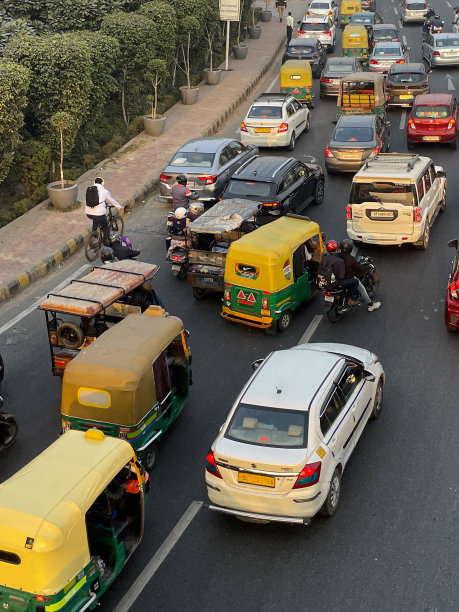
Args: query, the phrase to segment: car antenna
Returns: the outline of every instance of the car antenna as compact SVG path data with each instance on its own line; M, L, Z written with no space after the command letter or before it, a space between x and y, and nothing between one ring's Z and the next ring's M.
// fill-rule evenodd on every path
M281 394L282 393L282 389L281 389L276 386L275 386L277 394Z

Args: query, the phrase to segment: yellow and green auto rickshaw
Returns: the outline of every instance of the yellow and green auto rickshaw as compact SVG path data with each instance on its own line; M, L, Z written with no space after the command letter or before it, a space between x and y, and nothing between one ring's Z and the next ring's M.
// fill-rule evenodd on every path
M288 60L280 67L280 88L282 93L289 94L296 98L299 102L307 104L309 108L314 108L314 96L312 84L312 72L309 60Z
M340 23L342 29L349 24L350 17L354 14L362 11L362 5L360 0L342 0L341 4L340 17Z
M159 306L151 306L142 314L133 314L103 334L99 339L80 352L67 366L64 372L61 407L63 429L87 430L92 427L100 429L107 435L126 439L132 446L147 470L151 470L156 458L157 451L155 442L159 440L179 415L187 400L191 381L190 353L186 340L187 334L180 319L169 315Z
M227 256L225 270L225 291L221 316L225 319L255 327L264 328L273 335L277 329L284 332L290 325L293 311L319 291L314 282L323 250L323 238L318 224L300 215L290 214L264 226L245 236L231 245Z
M105 436L101 431L89 430L85 433L76 431L67 432L15 475L0 485L0 600L4 609L13 612L48 612L93 610L98 604L99 599L119 574L138 545L143 535L144 517L145 473L142 466L137 465L134 451L126 441Z
M385 117L386 93L384 76L378 73L362 72L357 72L345 77L340 81L337 103L337 115L350 114L373 114Z
M364 62L368 62L370 51L370 47L367 29L362 25L349 25L344 28L342 39L342 56L359 58Z

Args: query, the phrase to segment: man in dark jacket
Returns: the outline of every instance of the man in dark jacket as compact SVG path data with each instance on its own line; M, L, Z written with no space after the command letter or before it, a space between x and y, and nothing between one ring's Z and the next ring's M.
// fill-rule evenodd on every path
M380 302L374 302L369 296L364 286L359 279L366 271L363 265L357 261L355 257L351 255L353 248L353 242L349 239L343 239L340 244L340 251L338 256L343 260L345 267L344 281L340 282L341 286L351 286L353 280L356 285L357 294L353 294L350 296L354 299L359 295L361 300L366 303L370 312L371 312L380 308L381 304Z
M338 254L338 243L334 240L328 240L325 246L327 253L324 255L321 263L324 263L325 258L331 269L335 278L336 287L342 287L350 290L351 304L355 303L351 300L356 300L358 296L358 280L353 278L345 279L345 267L344 262Z

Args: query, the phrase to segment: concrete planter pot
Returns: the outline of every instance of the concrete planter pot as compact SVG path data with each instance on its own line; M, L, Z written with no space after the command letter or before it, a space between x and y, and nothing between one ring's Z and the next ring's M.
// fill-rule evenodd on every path
M261 22L267 22L271 21L272 17L272 12L268 10L262 10L260 14L260 18Z
M248 29L249 38L252 39L258 39L261 37L262 29L260 26L249 26Z
M78 185L73 181L65 180L63 190L61 185L61 181L58 181L48 184L47 189L48 195L53 205L56 210L63 210L71 208L75 203L77 199L78 189Z
M164 132L166 124L166 117L159 117L153 118L149 115L144 115L143 119L144 129L147 134L154 137L158 137Z
M248 46L246 45L234 45L232 48L233 56L234 54L235 59L241 60L246 59L248 52Z
M193 87L189 89L186 85L179 88L181 96L181 100L183 104L188 105L194 104L197 102L199 93L199 87Z
M215 85L219 83L221 78L221 71L220 69L216 70L204 69L204 80L206 84L211 85Z

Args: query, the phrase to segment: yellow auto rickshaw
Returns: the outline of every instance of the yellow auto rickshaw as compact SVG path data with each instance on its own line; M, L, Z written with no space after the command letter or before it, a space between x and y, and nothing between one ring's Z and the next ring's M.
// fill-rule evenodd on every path
M76 431L67 432L15 475L0 485L0 600L6 610L34 612L80 611L95 608L100 598L117 577L140 542L144 527L145 472L136 463L136 456L132 448L126 441L105 436L101 431L89 430L85 433Z
M260 228L231 244L226 260L225 273L225 291L221 316L227 320L265 329L273 335L277 330L284 331L290 326L293 311L320 291L315 284L317 270L323 251L323 238L318 224L301 215L288 214L279 219Z
M362 5L360 0L342 0L341 4L340 19L341 29L342 29L349 24L350 17L354 14L362 11Z
M191 381L190 352L186 340L187 334L181 320L168 314L159 306L152 306L142 314L133 314L103 334L99 339L80 352L67 366L64 372L61 407L63 429L86 430L91 427L100 428L106 435L123 438L129 442L148 471L152 469L157 453L156 444L179 415L187 400Z
M385 80L383 75L378 73L362 72L357 72L343 78L340 82L337 103L337 112L338 116L345 114L373 114L385 117L386 92L385 87Z
M344 28L342 39L342 56L360 58L363 62L367 62L370 54L370 47L367 29L362 25L349 25Z
M281 66L280 73L280 88L282 93L289 94L302 103L306 103L312 109L314 105L314 97L312 83L312 72L309 60L288 60Z

